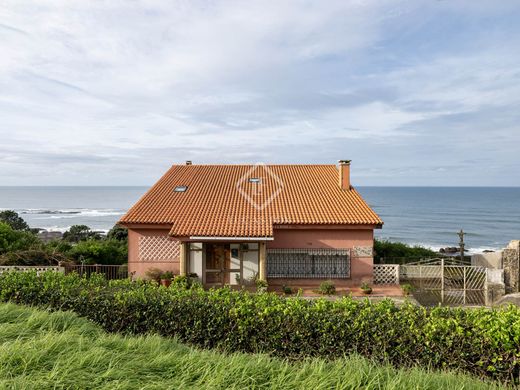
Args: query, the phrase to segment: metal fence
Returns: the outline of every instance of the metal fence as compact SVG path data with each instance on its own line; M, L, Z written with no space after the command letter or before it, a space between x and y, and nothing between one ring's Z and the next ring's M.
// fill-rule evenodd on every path
M350 251L347 249L305 249L292 248L294 249L269 249L267 252L267 276L271 278L346 278L350 277Z
M84 265L68 264L63 266L65 274L69 274L75 272L82 276L90 277L93 273L103 274L107 280L122 279L128 278L128 269L126 265Z

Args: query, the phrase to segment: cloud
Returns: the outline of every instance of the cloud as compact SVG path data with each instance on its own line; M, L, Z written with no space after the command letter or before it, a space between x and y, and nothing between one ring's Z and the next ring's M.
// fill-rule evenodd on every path
M0 10L0 39L2 50L0 61L0 181L5 184L150 184L174 161L217 162L331 163L340 158L353 158L359 184L483 184L479 165L467 163L477 157L488 164L487 184L520 185L515 159L519 143L520 56L516 50L520 29L517 25L520 9L514 2L477 4L473 2L349 1L310 2L301 0L288 2L116 1L105 3L56 1L47 3L7 1Z

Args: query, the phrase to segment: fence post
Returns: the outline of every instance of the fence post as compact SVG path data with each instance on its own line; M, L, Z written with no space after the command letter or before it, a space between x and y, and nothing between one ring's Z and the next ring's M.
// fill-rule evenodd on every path
M398 263L395 268L396 274L396 282L398 286L400 283L400 266Z
M444 281L445 283L444 276L444 258L442 258L441 261L441 302L444 303L444 297L445 293L444 288Z
M422 273L422 267L423 266L419 265L419 288L422 292L423 288Z
M466 305L466 268L464 265L463 270L463 300L463 304Z

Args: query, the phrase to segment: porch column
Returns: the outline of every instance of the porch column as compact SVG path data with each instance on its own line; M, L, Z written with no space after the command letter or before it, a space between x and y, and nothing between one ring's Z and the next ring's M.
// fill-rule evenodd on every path
M181 242L180 245L180 265L179 267L180 275L186 276L187 274L187 248L188 244L185 242Z
M266 280L266 251L266 243L264 242L260 242L259 245L259 279L262 280Z

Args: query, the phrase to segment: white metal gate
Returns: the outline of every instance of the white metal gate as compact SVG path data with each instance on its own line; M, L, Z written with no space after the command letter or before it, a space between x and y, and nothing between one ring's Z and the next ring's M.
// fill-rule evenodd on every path
M422 305L435 305L439 303L447 305L485 305L486 277L486 269L483 267L471 266L449 259L444 259L433 259L416 263L407 264L400 266L400 280L411 284L415 288L414 296Z

